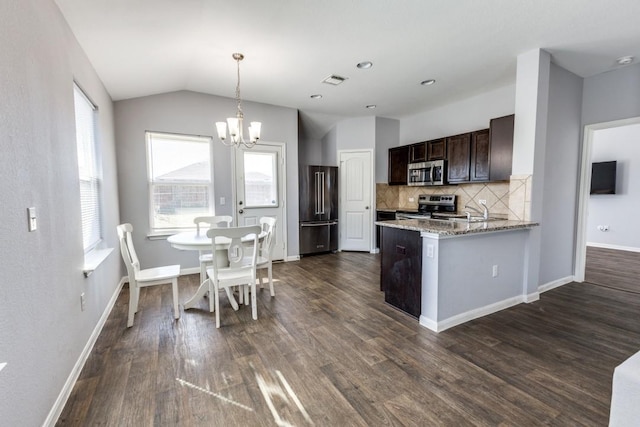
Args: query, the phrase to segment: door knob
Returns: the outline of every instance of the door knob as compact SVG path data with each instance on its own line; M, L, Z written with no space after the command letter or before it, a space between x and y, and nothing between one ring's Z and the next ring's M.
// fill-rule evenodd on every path
M241 208L239 211L240 214L243 214L243 210Z
M365 209L368 210L369 208L369 206L366 206Z

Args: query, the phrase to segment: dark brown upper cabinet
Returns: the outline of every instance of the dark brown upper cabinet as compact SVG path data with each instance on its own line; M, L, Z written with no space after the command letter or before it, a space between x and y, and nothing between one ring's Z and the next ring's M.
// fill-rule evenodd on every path
M423 142L410 145L410 155L409 153L410 158L409 162L412 163L423 162L427 160L427 147L426 142Z
M457 183L470 181L470 173L471 133L467 133L449 137L446 138L447 156L447 177L449 183Z
M407 184L409 156L410 146L402 146L389 149L388 168L388 185L405 185Z
M512 172L513 142L514 130L514 114L490 120L490 168L489 179L492 181L502 181L509 180Z
M490 129L479 130L471 133L471 151L470 174L470 181L488 181L490 173Z
M442 160L446 158L446 138L441 138L435 140L427 141L426 146L427 144L427 161L438 160Z

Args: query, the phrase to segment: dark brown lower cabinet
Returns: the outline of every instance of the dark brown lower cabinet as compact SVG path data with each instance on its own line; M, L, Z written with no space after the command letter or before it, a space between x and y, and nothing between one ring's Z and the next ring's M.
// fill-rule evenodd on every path
M383 226L381 227L382 237L381 258L381 287L385 294L385 302L386 302L414 317L418 318L421 313L422 265L422 240L419 232Z

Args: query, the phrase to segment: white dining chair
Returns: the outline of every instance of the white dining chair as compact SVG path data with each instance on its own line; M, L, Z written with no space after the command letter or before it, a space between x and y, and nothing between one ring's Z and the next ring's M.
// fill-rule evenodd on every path
M222 215L218 216L202 216L194 218L194 222L196 225L196 234L200 235L201 232L206 234L206 230L213 227L230 227L233 220L231 216ZM206 268L212 264L213 254L216 252L199 251L200 277L200 283L203 283L207 279Z
M273 248L275 244L276 218L270 217L260 217L259 222L264 236L259 245L257 261L257 277L260 288L263 286L263 280L262 273L266 268L271 297L275 295L273 283L272 264L272 256Z
M224 228L212 228L207 231L207 236L212 239L212 252L216 252L216 238L225 238L230 241L229 246L226 250L228 265L218 265L220 262L218 257L214 258L211 265L206 271L209 282L210 310L215 311L216 323L216 328L220 328L220 315L219 292L223 287L229 295L232 287L238 286L241 293L246 286L251 288L251 299L252 319L257 320L257 304L255 292L256 280L256 264L258 249L258 238L261 231L260 225L253 226ZM230 298L232 306L237 311L238 306L234 299ZM250 262L246 262L246 257L250 254ZM213 301L210 300L213 294Z
M129 288L129 305L127 327L133 326L135 312L137 314L140 292L140 288L150 286L171 283L174 314L175 319L179 319L178 294L178 285L177 280L180 274L180 265L172 265L146 269L140 269L140 263L133 245L132 234L133 230L131 224L127 223L116 226L120 244L121 254L127 268Z

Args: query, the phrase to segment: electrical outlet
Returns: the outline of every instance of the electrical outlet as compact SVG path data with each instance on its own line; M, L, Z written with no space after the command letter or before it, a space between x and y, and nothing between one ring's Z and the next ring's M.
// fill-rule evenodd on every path
M598 225L597 228L599 231L605 232L609 231L609 226L607 225Z
M498 276L498 265L493 265L492 270L492 277L494 277L494 278Z
M433 258L434 256L434 245L430 244L428 244L426 248L427 248L426 255L429 258Z
M414 202L415 200L415 198L411 197L408 198L409 202Z
M486 205L487 201L486 203L486 199L480 199L479 202L479 204L484 205Z
M226 200L225 197L220 197L220 205L224 205L226 204Z
M80 298L81 307L81 311L85 311L85 304L86 302L85 297L85 293L81 293Z

